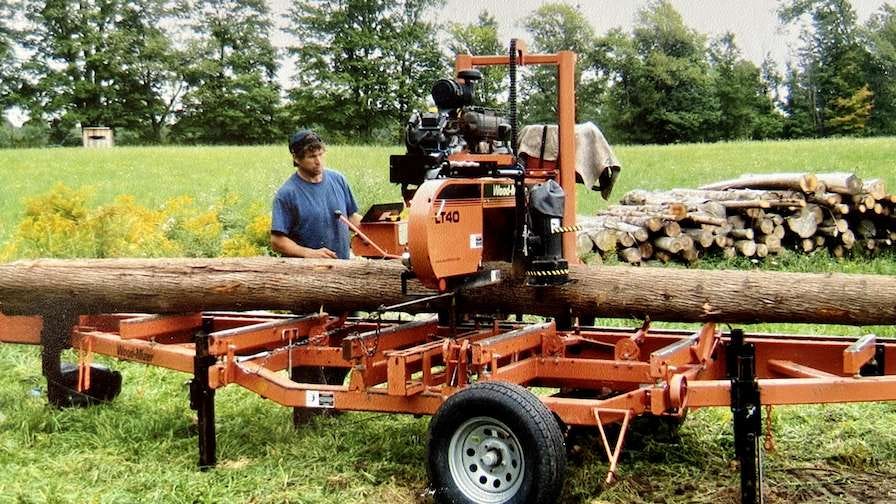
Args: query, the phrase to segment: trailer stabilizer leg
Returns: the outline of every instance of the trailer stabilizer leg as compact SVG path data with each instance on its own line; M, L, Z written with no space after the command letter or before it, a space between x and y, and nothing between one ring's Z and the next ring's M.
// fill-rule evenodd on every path
M745 344L742 329L733 329L727 351L727 370L731 383L731 407L733 418L735 453L740 465L741 487L741 504L755 504L764 502L762 491L762 456L760 448L761 430L761 408L760 393L755 372L755 346L751 343Z
M216 361L214 356L209 355L209 344L208 327L196 334L195 339L194 377L190 383L190 408L197 411L198 429L199 461L199 469L204 471L214 467L216 462L215 407L214 409L215 390L209 386L209 369Z

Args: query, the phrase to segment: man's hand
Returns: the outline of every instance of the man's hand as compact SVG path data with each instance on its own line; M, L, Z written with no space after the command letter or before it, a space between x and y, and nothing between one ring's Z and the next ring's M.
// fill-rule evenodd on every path
M317 258L332 259L338 259L336 253L327 248L323 247L318 249L314 249L303 247L299 245L291 239L282 234L276 233L271 233L271 246L273 250L287 257Z
M306 249L307 251L304 257L307 258L315 258L334 259L338 258L336 253L327 248L323 247L318 249Z

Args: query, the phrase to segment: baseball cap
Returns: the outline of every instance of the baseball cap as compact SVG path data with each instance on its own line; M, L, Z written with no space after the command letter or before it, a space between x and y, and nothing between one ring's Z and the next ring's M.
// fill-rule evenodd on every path
M290 152L296 152L299 147L314 141L321 142L320 137L312 131L307 129L297 130L290 138L289 143L289 148Z

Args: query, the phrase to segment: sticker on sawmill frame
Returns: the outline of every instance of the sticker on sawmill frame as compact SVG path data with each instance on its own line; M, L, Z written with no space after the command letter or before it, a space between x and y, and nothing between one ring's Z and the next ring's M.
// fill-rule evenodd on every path
M557 231L561 226L561 219L557 218L551 218L550 221L550 229L552 233L556 233Z
M335 400L333 392L326 392L311 390L307 390L306 393L305 407L324 408L335 408Z
M482 234L471 234L469 238L470 242L470 249L479 249L483 248L483 239Z

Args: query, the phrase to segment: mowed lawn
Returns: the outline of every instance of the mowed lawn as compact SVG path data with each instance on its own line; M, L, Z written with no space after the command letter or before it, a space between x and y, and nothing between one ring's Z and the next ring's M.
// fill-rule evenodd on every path
M251 502L256 503L428 502L424 465L427 418L357 413L319 418L301 430L291 428L291 411L234 386L217 392L218 468L208 472L196 471L197 452L194 416L188 405L187 374L97 358L123 372L124 391L114 402L95 408L62 411L47 407L37 348L0 345L0 502ZM201 205L210 205L228 193L238 193L243 204L267 205L277 187L293 171L285 145L261 147L187 147L119 148L107 150L65 149L0 151L0 245L10 236L23 216L25 198L47 192L60 181L71 188L92 187L94 205L106 204L119 194L132 194L140 204L155 208L171 197L189 195ZM896 490L896 403L774 408L772 422L776 449L765 457L768 502L895 502ZM641 426L626 445L616 486L603 485L607 465L598 437L576 438L569 462L563 502L738 502L738 473L733 466L733 443L728 410L692 411L678 436L656 436ZM779 142L752 142L700 145L616 147L624 168L612 200L633 188L660 189L690 187L747 173L794 171L852 171L864 179L883 178L896 193L896 138ZM375 202L399 201L398 188L388 183L388 155L402 152L400 147L330 146L327 163L346 174L363 209ZM787 256L755 266L748 261L705 263L705 267L757 267L788 270L896 274L894 255L836 261L818 253L809 258ZM896 337L892 327L867 328L761 325L747 330L784 330L859 335L870 331ZM579 213L591 213L606 205L597 194L579 191Z

